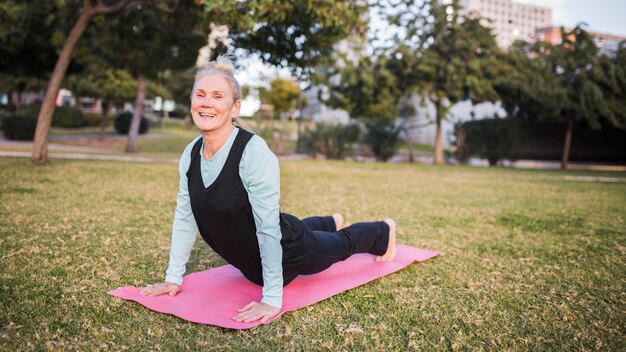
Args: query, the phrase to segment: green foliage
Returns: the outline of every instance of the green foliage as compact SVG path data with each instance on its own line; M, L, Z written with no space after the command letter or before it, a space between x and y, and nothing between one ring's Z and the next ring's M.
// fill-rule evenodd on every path
M443 164L443 149L441 143L441 120L449 118L449 109L459 101L470 100L474 103L499 100L493 85L493 67L497 66L496 57L498 50L494 37L488 28L481 26L479 18L460 16L460 8L459 1L443 2L435 0L422 1L419 6L416 1L407 0L398 2L391 10L388 18L391 24L399 28L394 44L390 50L388 68L398 80L399 89L407 94L418 92L435 106L437 131L434 162Z
M504 119L498 118L469 121L455 126L456 143L457 147L455 152L456 156L461 162L465 162L472 156L478 156L487 159L491 166L495 166L500 159L512 157L511 153L523 136L520 135L521 128L519 120L508 118Z
M365 24L361 16L367 12L368 7L366 1L350 1L318 0L314 1L278 0L244 1L232 0L217 2L210 0L202 0L206 11L213 14L212 19L229 26L234 47L243 49L250 53L258 53L262 60L273 65L292 68L301 75L305 75L330 57L338 41L351 36L365 36Z
M626 49L622 43L615 53L607 55L600 54L592 36L580 24L570 31L561 28L562 42L556 45L542 42L533 44L517 43L503 60L505 64L498 68L498 79L495 86L509 115L531 120L567 121L567 135L571 136L574 122L583 121L590 129L599 129L605 126L626 128L626 101L623 96L626 91ZM562 167L566 168L571 145L566 137L562 158Z
M401 131L401 127L390 124L386 124L377 122L366 122L367 131L364 138L365 144L369 146L374 156L379 160L386 161L395 155L398 143L398 138Z
M132 100L136 94L136 80L125 70L110 68L103 66L90 64L86 72L75 75L69 75L66 79L65 86L74 93L75 96L84 96L102 99L111 103L121 103Z
M85 117L79 108L70 106L62 106L55 109L51 125L54 127L69 128L76 128L83 127L87 125L87 121Z
M313 129L305 128L304 132L300 137L300 147L303 152L314 156L317 154L325 155L327 159L341 159L345 158L350 150L351 144L355 143L359 138L360 130L357 124L340 125L321 123L317 123Z
M63 128L79 128L87 125L87 120L79 108L71 106L62 106L55 108L52 121L51 126ZM39 105L26 106L21 110L20 114L37 117L40 109Z
M52 71L58 54L57 50L61 47L53 40L62 32L69 31L66 19L74 17L74 12L59 1L34 0L29 2L19 1L0 1L0 87L5 91L24 91L44 89L46 76ZM70 71L76 68L71 67Z
M133 112L122 112L116 116L114 123L114 127L116 131L120 134L128 134L133 116ZM148 132L149 128L149 122L146 118L142 116L139 129L139 134L144 134Z
M446 118L446 113L450 106L461 100L471 99L474 103L497 100L498 96L491 84L490 70L494 63L494 57L498 52L495 39L488 28L482 26L479 19L460 16L460 6L457 0L447 3L436 1L426 1L419 7L412 1L404 1L389 18L392 24L406 28L397 38L388 66L398 79L398 83L402 90L419 92L435 103L444 105L443 113L439 118Z
M496 87L502 99L503 104L510 116L515 116L530 120L548 120L565 121L571 117L584 122L592 129L599 129L604 125L626 128L626 102L623 98L626 87L626 73L625 64L626 48L622 45L611 57L599 53L592 36L580 25L569 31L562 30L563 41L556 45L542 42L534 44L518 42L509 53L502 58L505 64L500 66Z
M4 136L10 140L33 140L36 126L37 120L36 116L32 115L7 115L2 117L2 122L1 124Z
M270 89L260 88L259 91L259 97L262 103L272 104L274 111L274 118L280 118L281 114L288 112L296 108L302 94L296 82L288 79L276 78L270 84Z
M364 121L376 121L388 124L394 121L399 116L398 107L399 102L405 93L400 90L395 76L386 68L387 60L383 57L371 58L367 56L361 58L357 64L344 63L326 75L330 78L337 72L339 80L335 81L329 79L324 83L330 87L330 97L324 101L333 107L347 110L351 117Z
M341 108L347 110L350 116L366 123L367 131L364 140L378 160L386 161L394 155L400 130L392 125L401 113L407 111L406 105L402 99L406 93L400 89L397 79L387 67L388 60L382 56L372 59L368 57L362 57L356 65L344 62L336 68L339 79L335 81L328 79L326 83L330 89L330 95L326 103L336 108Z

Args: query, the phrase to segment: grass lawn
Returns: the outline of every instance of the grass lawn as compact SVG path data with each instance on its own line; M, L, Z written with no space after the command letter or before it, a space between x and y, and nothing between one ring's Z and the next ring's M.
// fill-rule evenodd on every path
M26 159L0 158L0 350L267 350L501 350L622 350L626 344L626 174L614 173L567 172L316 161L282 161L282 210L301 216L342 211L348 222L394 217L399 226L398 242L447 253L438 258L403 270L282 317L271 324L240 332L185 322L173 316L152 312L140 305L107 295L106 291L125 285L142 285L162 280L168 259L171 224L178 182L176 165L60 160L44 166L26 166ZM188 269L189 273L224 264L200 239L193 250Z

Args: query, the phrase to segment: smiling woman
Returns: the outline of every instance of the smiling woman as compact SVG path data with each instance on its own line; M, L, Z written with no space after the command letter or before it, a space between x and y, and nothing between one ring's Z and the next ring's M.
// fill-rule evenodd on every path
M248 322L259 320L263 323L279 313L282 305L282 287L288 284L299 275L317 273L357 253L371 253L377 255L376 261L393 261L395 254L395 222L391 220L354 224L344 228L342 215L305 218L301 220L292 215L280 212L280 171L278 161L265 142L242 125L244 129L234 127L239 118L241 92L239 84L233 76L233 64L225 57L219 57L216 61L210 62L197 73L191 97L191 112L194 122L202 133L184 149L179 165L180 183L173 226L171 251L165 282L146 286L139 293L151 296L166 294L174 296L180 291L189 256L198 231L214 251L239 270L247 279L263 287L261 300L251 302L234 313L233 320Z

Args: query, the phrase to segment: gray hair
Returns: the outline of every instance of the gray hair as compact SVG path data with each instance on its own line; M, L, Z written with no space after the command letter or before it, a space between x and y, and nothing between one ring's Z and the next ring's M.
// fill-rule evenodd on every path
M208 75L217 75L226 79L232 90L234 101L241 99L242 94L240 86L234 75L234 66L231 60L225 55L220 55L213 61L209 62L198 70L195 76L195 80L194 85L199 80Z

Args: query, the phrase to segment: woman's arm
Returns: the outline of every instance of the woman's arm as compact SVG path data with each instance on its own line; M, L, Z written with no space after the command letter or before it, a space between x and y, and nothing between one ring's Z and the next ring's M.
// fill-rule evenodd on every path
M189 169L191 148L197 139L194 139L182 154L179 164L179 191L177 195L177 202L172 229L171 245L169 263L166 273L165 281L175 283L180 286L183 281L183 276L186 270L186 265L189 259L190 253L195 242L198 229L191 208L188 188L187 171Z
M193 142L189 144L181 156L179 164L179 191L177 195L177 205L175 211L172 229L171 244L169 263L166 273L165 283L152 284L148 285L139 291L140 294L150 296L156 296L168 293L173 297L179 291L183 281L183 276L186 270L186 266L197 234L197 226L191 210L186 173L189 167L191 149L197 140L197 137Z
M240 175L247 192L252 209L256 227L264 281L262 302L278 308L282 307L282 287L283 289L281 236L279 215L280 181L280 171L278 161L265 142L259 136L253 136L244 150L240 167Z

